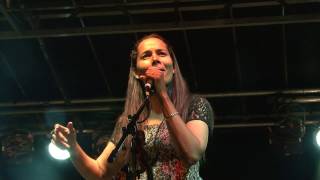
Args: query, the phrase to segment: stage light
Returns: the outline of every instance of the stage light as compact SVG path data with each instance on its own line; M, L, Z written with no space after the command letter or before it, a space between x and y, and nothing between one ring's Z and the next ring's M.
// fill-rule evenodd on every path
M289 103L287 104L282 104L277 108L277 112L279 115L279 119L278 126L269 127L269 144L272 144L276 149L278 151L282 152L284 155L289 156L295 154L299 154L303 153L303 140L305 133L305 115L304 108L299 104Z
M317 130L315 134L315 137L316 143L320 149L320 130L318 127Z
M9 133L5 133L2 138L2 153L7 162L15 164L22 164L32 162L32 153L34 149L33 146L33 135L27 130L20 129L16 129Z
M96 158L102 153L107 144L109 140L110 136L109 134L97 133L93 133L92 136L93 142L92 144L93 156Z
M58 147L53 143L51 143L53 142L49 143L48 148L49 153L54 159L61 160L65 160L69 158L70 158L70 154L68 150L66 149L62 149Z
M319 150L320 148L320 127L319 123L316 123L315 126L312 127L313 131L312 135L313 137L313 143Z

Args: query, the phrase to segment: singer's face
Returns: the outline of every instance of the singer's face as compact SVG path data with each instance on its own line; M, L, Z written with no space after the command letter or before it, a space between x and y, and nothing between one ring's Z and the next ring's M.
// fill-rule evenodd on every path
M164 79L166 84L168 84L172 79L174 72L173 61L171 57L166 44L161 40L157 38L149 38L144 40L140 43L138 47L137 62L136 66L138 74L141 73L145 72L145 70L152 66L156 67L163 71L164 71Z

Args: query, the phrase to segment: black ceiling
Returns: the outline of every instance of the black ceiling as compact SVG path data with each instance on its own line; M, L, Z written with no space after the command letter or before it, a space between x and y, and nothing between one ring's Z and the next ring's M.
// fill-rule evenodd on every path
M218 122L220 115L247 115L270 112L266 98L281 93L286 94L288 90L296 90L292 93L305 94L305 89L318 88L320 83L317 71L320 63L318 50L320 10L318 2L292 1L281 2L277 1L220 2L214 1L110 1L6 1L1 4L1 30L0 35L1 79L0 100L3 108L2 115L33 114L29 109L46 112L48 108L60 106L62 113L64 108L75 108L74 112L78 112L76 105L94 106L101 105L111 107L107 110L114 112L114 104L121 103L125 93L129 64L129 53L136 39L146 33L156 32L168 38L174 47L183 73L192 91L204 95L209 98L215 108ZM85 107L81 106L78 111L90 111ZM269 91L265 93L257 94L257 91ZM86 100L80 102L74 100Z
M184 0L148 1L132 0L63 0L7 0L0 3L0 130L5 131L15 128L24 128L35 132L47 132L55 122L75 121L78 128L84 130L97 129L103 126L109 134L113 128L114 119L120 114L127 84L129 65L129 53L136 39L147 33L156 32L167 38L174 47L181 69L192 91L208 98L214 108L216 116L216 128L276 126L277 122L275 104L281 100L302 103L306 111L309 124L317 123L317 105L320 88L320 74L318 70L320 66L320 33L320 5L316 0L301 1L297 0L279 1L256 1L250 0L230 1Z

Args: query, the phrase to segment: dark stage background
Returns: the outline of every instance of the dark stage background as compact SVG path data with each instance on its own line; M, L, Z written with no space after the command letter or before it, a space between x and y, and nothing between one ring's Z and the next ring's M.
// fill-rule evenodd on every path
M135 40L147 33L155 32L167 38L173 46L181 69L192 91L207 98L215 111L215 128L206 153L207 159L202 166L201 173L204 179L233 179L312 180L319 179L319 151L313 139L319 125L320 65L320 23L320 3L316 0L294 0L272 1L245 0L233 1L179 0L157 1L123 0L1 0L0 5L0 135L1 141L0 180L44 180L82 179L68 160L64 162L54 160L47 154L47 145L50 141L49 134L54 124L73 121L78 131L79 142L92 157L97 154L112 132L114 121L121 112L127 84L129 65L129 54Z

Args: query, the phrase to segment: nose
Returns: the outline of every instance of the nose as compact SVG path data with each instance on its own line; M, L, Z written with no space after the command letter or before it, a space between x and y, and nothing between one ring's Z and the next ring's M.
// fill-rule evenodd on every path
M154 53L152 56L152 66L156 66L156 65L161 63L158 57L159 56Z
M158 59L153 59L152 64L152 66L155 66L161 63Z

